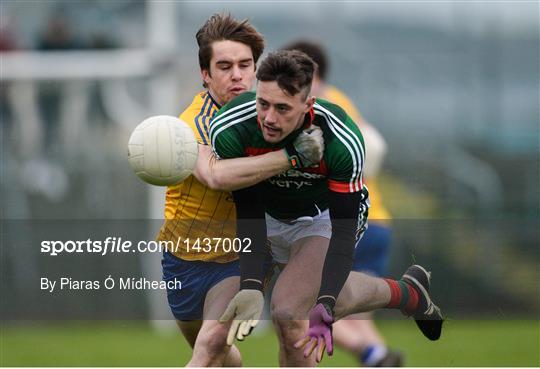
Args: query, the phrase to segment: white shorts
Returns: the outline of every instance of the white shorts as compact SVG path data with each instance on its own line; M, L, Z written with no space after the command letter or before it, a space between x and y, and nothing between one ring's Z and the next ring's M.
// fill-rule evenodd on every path
M301 217L291 222L292 224L284 223L266 214L267 237L270 244L273 257L275 261L282 264L286 264L289 259L291 245L298 240L310 236L319 236L330 239L332 232L332 227L329 215L329 211L326 210L315 216L311 217Z

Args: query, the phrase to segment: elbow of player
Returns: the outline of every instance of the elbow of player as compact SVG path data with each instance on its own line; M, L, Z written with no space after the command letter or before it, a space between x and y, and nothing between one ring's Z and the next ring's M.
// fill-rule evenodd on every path
M206 179L206 184L210 189L218 191L230 191L231 189L229 184L227 180L227 176L226 175L214 172L209 176Z
M197 180L207 187L213 190L226 190L225 185L225 181L222 174L218 171L213 168L211 160L203 160L200 156L197 164L193 171L193 175L197 178Z
M213 190L220 191L226 190L225 189L219 179L213 176L209 178L209 179L207 182L207 187L208 187Z

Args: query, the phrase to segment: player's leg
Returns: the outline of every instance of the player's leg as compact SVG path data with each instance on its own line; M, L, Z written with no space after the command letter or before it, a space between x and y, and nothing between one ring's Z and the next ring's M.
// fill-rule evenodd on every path
M190 364L201 366L206 362L212 362L218 360L229 362L229 358L223 358L221 352L216 354L217 358L206 353L215 353L214 346L209 350L204 350L200 347L206 344L205 340L209 336L205 334L199 338L201 329L205 333L213 331L204 326L203 317L215 320L219 319L219 313L211 310L206 312L206 302L227 298L219 293L211 293L211 291L219 292L219 282L229 279L229 283L221 285L225 294L226 290L233 289L229 298L224 304L226 307L231 297L237 292L239 270L237 261L223 264L181 260L166 251L162 260L163 273L165 282L175 279L182 281L182 288L177 290L167 289L167 296L170 308L182 333L194 351ZM234 349L231 355L231 361L233 365L240 363L238 350ZM211 341L212 346L215 341Z
M167 288L167 300L172 313L176 320L177 324L186 340L192 348L195 344L197 335L202 324L203 310L203 304L205 292L205 288L200 279L196 277L199 272L200 263L187 261L176 257L168 252L164 252L162 261L163 278L166 282L176 280L182 282L182 288L178 289L171 289Z
M214 337L216 347L213 350L229 350L221 366L230 367L238 367L242 366L242 358L238 347L235 345L230 346L226 345L227 332L229 331L230 324L222 324L216 319L221 316L232 298L238 290L240 280L238 276L233 276L225 279L221 282L215 285L209 292L206 297L204 316L206 322L211 325L208 331L212 334L216 333L219 338ZM215 325L219 324L216 332Z
M356 356L363 366L402 366L402 354L388 349L384 340L373 321L371 312L350 315L335 323L333 327L333 334L335 343ZM391 228L384 224L375 223L370 224L363 237L356 246L353 271L363 272L367 274L379 277L385 275L389 257L389 250L391 239Z
M351 272L336 302L335 313L336 320L351 314L370 311L380 308L400 309L406 316L414 316L416 323L424 335L431 340L436 340L440 337L443 318L439 308L432 302L430 294L430 273L420 266L412 265L399 280L376 278L363 273Z
M350 315L345 318L338 321L333 324L333 334L334 342L342 348L355 355L359 355L368 345L373 345L384 346L385 342L383 338L379 333L375 325L372 320L372 315L371 311L366 313L362 313Z
M180 330L182 334L192 349L194 347L197 336L202 325L202 320L190 321L186 321L176 320L176 323Z
M389 227L383 226L376 223L370 223L362 238L356 245L354 258L353 271L360 272L379 277L385 274L388 260L388 251L390 244L391 231ZM371 313L362 313L349 316L335 324L333 328L334 339L338 345L358 354L369 345L383 345L384 341L376 329L375 325L371 322L367 322L366 319L371 319ZM352 336L348 333L354 333Z
M371 311L385 307L389 304L391 297L391 291L389 286L384 279L371 276L364 273L356 272L351 272L337 300L335 308L335 319L341 319L352 314Z
M226 343L227 335L230 324L221 324L218 320L221 315L225 310L228 304L237 292L239 287L238 266L238 262L222 264L212 263L216 269L213 273L215 283L206 295L204 306L203 322L195 343L192 358L187 366L194 366L198 367L207 366L241 366L242 362L240 353L236 346L228 346Z
M204 337L201 337L198 341L197 351L201 351L196 354L194 352L190 361L187 366L201 366L203 364L195 363L199 358L204 356L212 358L211 354L205 354L204 350L199 349L207 343L210 351L215 350L217 345L210 339L207 338L216 332L213 325L217 322L215 320L201 321L181 321L177 320L176 322L182 333L182 334L192 349L195 349L195 345L200 331L202 331ZM214 355L218 358L213 360L213 361L221 361L221 366L230 367L237 367L242 365L241 355L237 347L233 345L230 349L226 344L225 350L228 351L224 360L220 357L222 355ZM201 329L202 325L205 328ZM211 323L209 324L204 325L209 322ZM219 335L222 332L218 332ZM212 365L212 362L208 365Z
M176 322L186 340L192 348L194 348L196 340L202 325L203 325L203 321L177 321ZM228 352L221 366L228 367L238 367L242 365L241 355L237 347L233 345L232 347L228 347L224 348L229 351ZM212 332L212 327L206 327L201 331L211 334ZM211 320L211 322L215 322L215 320ZM200 366L198 365L191 365L192 366ZM188 365L189 367L191 363L191 361ZM201 339L201 343L202 341L205 339ZM193 361L193 356L191 360Z
M288 263L281 273L274 287L271 302L271 314L278 337L280 346L280 366L315 366L315 361L313 356L308 359L304 358L302 351L294 348L294 343L301 339L307 328L307 317L309 311L313 306L319 288L323 264L329 242L328 238L317 236L308 236L293 243Z
M363 366L386 367L390 366L395 367L403 366L403 354L388 348L383 338L379 332L373 320L372 312L349 315L345 318L334 323L333 328L333 335L335 343L355 356Z

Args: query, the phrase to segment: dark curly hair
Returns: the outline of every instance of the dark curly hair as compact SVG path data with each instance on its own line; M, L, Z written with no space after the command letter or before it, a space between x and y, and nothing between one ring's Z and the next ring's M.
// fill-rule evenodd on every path
M313 74L315 70L315 63L309 56L304 53L297 50L281 50L269 54L262 62L256 75L257 79L264 82L276 81L279 87L284 90L290 95L293 96L304 90L306 98L310 91L313 78Z

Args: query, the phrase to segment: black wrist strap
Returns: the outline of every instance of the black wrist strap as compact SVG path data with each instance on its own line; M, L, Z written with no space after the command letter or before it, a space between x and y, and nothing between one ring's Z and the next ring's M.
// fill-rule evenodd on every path
M334 317L334 309L336 301L335 299L329 296L322 296L317 299L317 300L318 305L319 303L323 305L329 314L330 316Z
M290 163L292 167L296 169L301 168L301 164L300 157L298 152L294 146L295 145L291 142L285 146L285 150L287 154Z
M263 291L263 284L261 281L253 279L246 279L241 281L240 285L240 289L242 290L247 289Z

